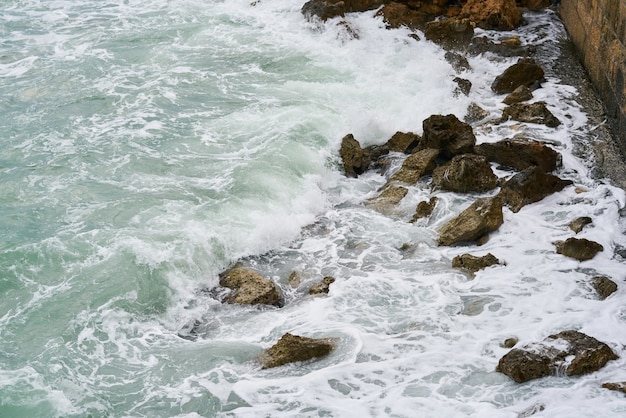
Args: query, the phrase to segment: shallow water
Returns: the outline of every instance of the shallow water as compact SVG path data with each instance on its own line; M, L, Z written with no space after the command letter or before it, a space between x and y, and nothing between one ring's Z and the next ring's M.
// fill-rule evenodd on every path
M335 20L320 26L303 20L298 3L282 0L211 2L195 0L58 1L8 0L0 12L0 216L0 417L382 416L470 416L511 417L538 404L545 409L534 416L618 416L626 413L624 396L599 387L605 381L626 381L621 358L593 374L574 378L550 377L519 385L495 371L503 340L514 335L523 344L572 327L605 342L621 356L626 326L621 285L624 276L623 191L592 175L593 157L583 154L595 137L576 98L576 87L562 84L549 65L566 33L552 12L525 15L530 24L512 33L485 33L495 39L517 33L524 42L538 44L548 79L534 94L563 122L557 129L511 122L474 127L479 142L492 142L521 132L552 144L564 157L557 175L588 191L578 194L572 186L516 213L504 210L505 223L483 247L436 247L436 230L477 197L432 190L425 180L411 189L394 214L380 214L364 204L387 179L373 171L353 180L342 176L337 152L342 137L350 131L363 145L382 144L396 131L421 132L422 120L435 113L463 115L473 101L498 118L504 106L489 88L493 78L514 61L486 55L468 58L473 70L459 75L474 83L469 97L455 95L454 71L437 45L411 38L406 30L387 30L373 12L346 17L357 38ZM241 259L281 285L286 304L280 310L224 305L211 295L219 272ZM340 338L336 352L322 360L262 371L255 357L285 333ZM581 215L595 220L578 235L601 243L606 251L583 263L557 255L551 242L573 236L566 223ZM482 255L490 252L506 263L469 276L450 267L452 257L467 252ZM600 273L621 284L617 294L604 301L597 300L589 280ZM409 224L417 203L435 194L441 200L430 219ZM328 297L307 297L307 287L327 274L336 278ZM286 280L294 269L304 280L296 290Z

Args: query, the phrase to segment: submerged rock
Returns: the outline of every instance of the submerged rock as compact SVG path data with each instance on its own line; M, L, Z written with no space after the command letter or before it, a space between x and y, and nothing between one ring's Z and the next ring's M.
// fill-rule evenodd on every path
M496 371L506 374L519 384L536 378L563 373L568 376L574 376L593 372L598 370L610 360L614 360L619 357L611 350L609 346L583 333L571 330L548 336L543 342L530 344L518 349L513 349L500 359Z
M329 286L333 283L335 282L335 278L330 276L326 276L328 277L324 277L321 281L316 283L311 286L309 290L309 294L314 295L324 294L328 294L329 292Z
M471 153L476 142L476 138L470 125L461 121L453 114L447 115L433 115L423 121L423 136L420 148L432 148L440 150L443 157L447 158L451 158L458 154Z
M517 63L509 67L501 74L497 76L491 86L492 90L496 93L500 94L507 93L511 93L521 86L529 87L539 82L544 76L544 70L531 58L520 58Z
M580 217L575 219L571 222L568 225L570 229L571 229L577 234L582 231L582 230L585 226L591 224L593 220L589 217L585 216L586 217Z
M224 302L231 303L253 305L261 304L277 306L281 305L282 298L278 289L273 281L264 277L256 271L238 265L220 274L219 282L221 286L234 290L224 298Z
M498 229L503 222L502 205L502 200L497 197L479 198L471 205L455 218L446 224L440 229L439 234L438 245L451 245L462 242L475 241L487 234Z
M497 185L498 178L493 172L490 165L485 157L474 154L465 154L455 156L452 160L445 164L436 168L433 172L433 185L442 189L457 192L482 192L494 189Z
M479 27L483 29L511 30L518 26L522 18L521 14L516 5L515 0L467 0L461 11L461 16L467 17Z
M561 123L547 108L544 102L537 102L533 103L516 103L504 109L502 115L501 122L504 122L510 119L520 122L532 123L537 124L542 124L554 128L560 125Z
M618 288L617 284L606 276L597 276L592 279L592 284L598 295L601 300L605 299L615 292L616 292Z
M525 139L514 139L511 140L507 139L493 143L486 143L480 144L475 147L475 152L480 155L485 156L488 160L504 166L513 168L519 170L523 170L537 165L543 172L550 172L556 169L561 163L560 154L542 142Z
M568 238L567 240L555 242L556 249L557 253L576 259L580 261L584 261L592 259L596 254L604 249L602 245L594 241L588 240L584 238L579 239L577 238Z
M425 201L419 202L416 208L416 211L411 220L410 223L413 223L420 219L425 217L430 216L435 206L438 199L437 197L431 197L429 201Z
M493 254L489 253L483 256L476 256L469 254L464 254L454 257L452 261L452 267L464 269L469 271L473 273L490 266L500 264L500 262Z
M524 206L541 200L551 194L561 190L573 182L569 180L563 180L558 177L546 172L537 166L533 166L518 173L511 178L503 185L499 194L503 201L513 212L517 212Z
M331 353L334 348L334 343L333 339L327 338L317 339L293 335L287 332L275 345L262 353L259 357L263 369L276 367L295 362L304 361L325 356Z

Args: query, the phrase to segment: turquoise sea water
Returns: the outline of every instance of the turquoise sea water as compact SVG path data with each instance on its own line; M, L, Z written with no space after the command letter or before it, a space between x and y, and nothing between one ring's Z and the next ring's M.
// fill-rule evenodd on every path
M596 273L623 280L623 259L613 251L624 243L622 221L623 191L589 175L590 162L574 153L578 142L593 141L593 134L574 98L577 91L550 74L535 98L545 101L564 124L556 130L507 124L475 127L479 141L494 141L521 132L548 142L563 154L564 166L558 174L588 191L578 195L572 187L516 214L505 211L506 224L479 253L491 252L508 263L470 277L450 267L450 259L468 249L436 247L436 229L476 197L435 191L443 203L428 222L408 224L416 204L432 195L427 184L417 184L393 214L381 214L363 204L386 180L374 171L356 180L342 177L338 157L339 140L350 131L365 145L384 143L395 131L421 131L421 121L435 112L463 117L472 100L497 116L503 106L489 88L492 78L513 62L486 56L470 57L473 70L461 75L474 83L469 97L455 95L454 72L437 46L410 38L407 29L388 31L373 12L345 18L351 30L333 20L323 25L305 21L299 3L285 0L239 1L162 0L78 1L6 0L0 7L0 416L5 417L418 416L514 416L531 405L544 404L546 416L615 416L626 413L624 398L598 387L604 380L626 380L621 359L595 374L573 379L554 377L519 386L493 370L505 351L498 344L513 334L525 343L573 327L608 343L621 354L626 321L619 293L603 303L594 297L587 280ZM267 309L222 305L212 294L219 272L241 258L280 284L287 304L283 309ZM321 361L261 371L255 357L285 333L339 337L337 352ZM564 225L575 216L592 215L595 223L583 235L602 243L606 250L592 261L579 263L555 254L551 241L572 235ZM516 32L524 40L541 43L541 36L566 37L553 12L526 16L531 25ZM306 287L326 275L337 277L327 298L307 297ZM305 278L299 288L289 287L286 276L295 269Z

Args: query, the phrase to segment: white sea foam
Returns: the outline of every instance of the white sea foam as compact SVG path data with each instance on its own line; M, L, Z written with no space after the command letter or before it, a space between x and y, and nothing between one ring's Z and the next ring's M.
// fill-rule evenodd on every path
M549 144L563 154L563 168L556 173L575 185L515 212L504 209L505 223L483 247L436 247L437 229L477 197L431 190L425 181L413 186L395 214L381 214L364 204L387 179L374 171L352 180L341 175L337 153L342 136L351 132L363 145L382 144L396 131L421 132L422 120L434 113L463 115L472 100L498 119L504 106L490 88L492 79L516 59L490 60L488 56L469 57L473 69L462 74L474 84L469 96L454 96L454 71L437 45L409 38L407 29L387 30L375 11L345 16L355 39L337 19L319 25L304 21L297 2L281 0L210 2L197 0L108 2L29 1L9 4L1 21L13 29L0 47L0 90L9 100L0 107L2 128L10 135L0 148L4 189L1 200L12 203L3 214L14 240L1 243L3 280L0 404L27 416L35 404L39 416L416 416L475 416L510 417L541 404L546 409L535 416L615 416L626 411L624 399L599 387L605 381L624 381L623 360L614 361L596 373L576 378L550 377L519 385L495 371L505 338L516 336L523 345L572 327L604 341L621 356L626 315L620 301L623 289L604 301L597 300L589 280L599 273L623 281L623 260L614 250L626 246L620 212L626 204L625 192L591 176L591 164L574 152L590 127L575 100L576 88L562 85L553 73L535 93L564 124L555 129L512 122L474 127L479 142L493 142L520 132ZM220 271L241 258L278 283L287 303L280 309L223 305L211 293ZM286 332L316 337L338 337L337 349L327 358L262 371L255 358ZM578 216L593 216L593 223L577 235L600 242L605 250L589 261L579 262L556 254L553 242L575 235L566 224ZM529 27L514 31L524 42L542 44L565 35L562 26L548 13L528 15ZM452 257L464 253L493 254L505 263L469 275L450 267ZM441 199L431 218L408 224L417 203L435 194ZM308 287L328 274L336 278L327 297L308 296ZM294 269L301 273L302 283L293 289L286 280ZM504 34L480 33L498 39Z

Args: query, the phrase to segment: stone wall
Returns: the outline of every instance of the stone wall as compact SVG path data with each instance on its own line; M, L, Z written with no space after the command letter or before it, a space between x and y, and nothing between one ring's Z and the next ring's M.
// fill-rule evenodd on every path
M582 61L591 79L604 102L608 119L615 137L624 153L626 150L626 0L561 0L560 9L561 16L573 42L579 50Z

